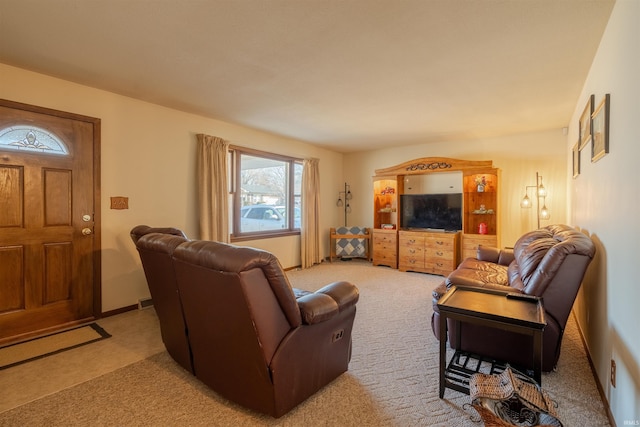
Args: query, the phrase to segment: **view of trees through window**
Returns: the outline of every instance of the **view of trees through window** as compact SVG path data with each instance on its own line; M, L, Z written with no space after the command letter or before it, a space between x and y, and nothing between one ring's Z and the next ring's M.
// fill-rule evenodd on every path
M259 153L234 149L234 168L236 172L233 196L233 236L265 234L269 235L285 232L291 232L300 228L301 214L301 197L302 165L300 160L264 153Z

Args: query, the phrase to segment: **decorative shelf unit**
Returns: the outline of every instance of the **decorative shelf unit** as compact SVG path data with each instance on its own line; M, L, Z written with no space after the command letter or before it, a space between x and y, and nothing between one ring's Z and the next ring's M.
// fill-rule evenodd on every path
M378 177L374 178L373 186L374 190L374 229L392 229L397 228L397 212L398 190L398 183L397 179L394 175L393 177Z
M373 203L373 219L374 228L372 232L372 262L374 266L378 265L382 265L397 269L397 233L398 223L397 219L398 193L398 181L396 176L375 176L373 182L373 188L374 192Z
M444 274L456 268L459 260L469 257L475 257L478 244L499 247L499 208L498 204L499 170L493 167L492 161L474 161L437 157L427 157L413 160L392 167L376 170L373 180L374 195L372 243L373 265L385 265L404 270L411 266L413 270L440 274ZM412 175L422 175L458 171L462 172L463 212L462 233L455 233L447 237L448 245L452 247L447 253L445 263L439 268L423 265L421 269L415 265L420 262L414 255L408 253L402 238L398 238L399 221L398 212L402 211L400 195L404 194L405 178ZM411 230L411 233L424 233L425 242L439 237L428 235L429 231ZM479 192L478 183L485 185Z
M497 247L499 243L498 234L499 223L498 218L499 211L498 196L499 170L492 167L486 167L463 171L463 219L462 258L475 257L478 245Z

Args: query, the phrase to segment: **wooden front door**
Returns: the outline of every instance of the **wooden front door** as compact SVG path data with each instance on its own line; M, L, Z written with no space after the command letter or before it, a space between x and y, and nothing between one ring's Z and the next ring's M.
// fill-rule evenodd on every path
M99 179L100 120L8 101L0 100L0 343L27 337L31 335L80 323L99 317L101 301L100 294Z

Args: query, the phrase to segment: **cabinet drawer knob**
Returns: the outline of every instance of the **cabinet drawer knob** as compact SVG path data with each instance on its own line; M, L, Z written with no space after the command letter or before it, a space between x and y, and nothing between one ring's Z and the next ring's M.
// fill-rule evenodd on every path
M443 252L439 251L438 251L435 253L439 256L443 256Z
M443 241L436 241L436 244L441 245L445 244L444 243Z

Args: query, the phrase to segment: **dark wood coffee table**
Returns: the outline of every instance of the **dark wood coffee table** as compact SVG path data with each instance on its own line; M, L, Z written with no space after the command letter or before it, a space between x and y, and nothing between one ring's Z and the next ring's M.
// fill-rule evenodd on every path
M448 318L461 322L473 323L532 336L533 342L533 379L541 386L542 356L542 334L546 325L544 309L540 298L514 293L506 293L490 289L458 286L452 286L446 294L441 297L437 304L440 314L440 373L439 394L440 398L444 397L445 387L468 393L468 389L448 380L445 374L447 369L446 361L447 323ZM460 348L460 334L457 334L458 343L456 347Z

